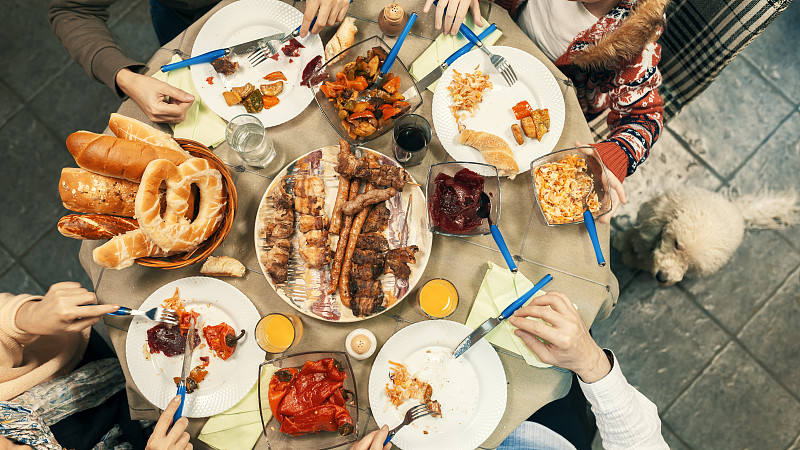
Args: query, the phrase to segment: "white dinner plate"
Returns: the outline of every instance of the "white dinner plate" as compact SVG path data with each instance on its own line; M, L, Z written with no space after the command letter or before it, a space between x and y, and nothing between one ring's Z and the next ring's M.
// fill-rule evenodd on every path
M432 398L440 403L443 417L425 416L402 428L391 442L402 449L475 449L488 438L498 425L505 411L507 398L506 379L502 364L495 350L485 339L478 342L466 353L457 359L452 359L452 350L473 330L460 323L444 320L428 320L407 326L389 338L376 357L371 370L369 382L369 398L371 410L378 425L388 425L391 429L401 423L407 410L419 403L415 400L410 400L395 408L386 394L385 386L389 383L390 361L406 364L411 375L431 384L433 391Z
M320 175L324 180L326 194L324 208L326 216L331 217L336 198L339 177L334 168L340 146L334 145L311 151L293 161L277 174L263 195L257 214L254 229L254 242L260 266L269 284L285 302L304 314L317 319L334 322L352 322L365 320L387 311L397 305L412 291L422 275L429 259L432 242L432 234L429 230L425 197L420 187L407 183L403 191L385 202L390 212L388 227L383 233L392 249L416 244L420 250L416 254L416 264L409 264L411 271L409 279L396 279L392 273L380 276L388 306L369 316L354 316L351 309L341 302L338 291L333 294L327 293L330 282L330 263L319 269L306 269L298 253L300 232L296 230L291 239L293 247L289 259L298 269L298 275L290 275L289 280L276 286L264 267L268 249L264 244L264 227L272 207L271 196L279 186L283 176L310 169L314 175ZM378 152L362 147L361 151L376 154L382 164L400 165L395 160ZM330 234L331 244L338 244L338 236ZM407 210L410 199L411 211Z
M477 68L489 76L494 88L486 92L474 115L461 121L470 130L489 132L503 138L512 149L521 174L530 169L530 163L535 159L553 151L560 137L565 123L565 103L560 89L555 78L545 65L531 55L519 49L502 46L492 46L491 51L506 58L519 79L510 87L484 53L477 51L470 52L460 58L445 71L437 85L433 100L432 111L435 130L445 150L457 161L486 162L479 151L469 146L457 143L458 126L450 108L452 102L447 88L453 79L453 70L463 73L471 73ZM550 131L545 134L541 142L525 136L523 145L517 145L511 130L511 124L518 124L511 107L524 100L528 101L533 109L548 109L551 122Z
M279 50L280 56L277 61L269 59L254 68L247 60L247 55L231 58L240 64L238 71L227 77L216 72L209 63L191 65L192 80L202 100L217 114L227 121L238 115L247 113L242 105L228 106L221 94L233 86L242 86L248 82L256 86L267 83L262 77L274 71L282 71L286 78L283 92L277 96L281 103L272 108L263 110L256 115L266 127L276 126L292 119L305 109L314 97L310 88L300 85L303 69L316 55L323 55L323 46L319 36L310 34L304 39L297 39L305 48L300 49L298 57L288 57ZM290 5L277 0L240 0L226 6L215 13L203 26L199 32L192 48L192 56L246 42L277 33L291 33L302 21L303 13ZM209 76L213 84L208 83Z
M264 352L258 347L253 334L260 315L247 296L231 285L218 279L206 277L188 277L171 282L154 291L138 309L145 310L161 305L164 300L172 297L177 287L187 310L199 312L197 328L201 341L192 354L192 368L200 364L200 357L210 356L208 374L193 394L187 394L183 414L188 417L208 417L230 409L248 393L257 379L259 363L264 360ZM147 353L147 330L158 324L153 321L137 316L131 322L126 339L126 359L132 379L145 398L159 408L163 410L178 391L172 377L180 377L183 355L167 357L162 353ZM245 338L239 340L235 352L226 361L219 358L209 349L202 331L203 326L216 325L224 321L238 332L242 329L246 330Z

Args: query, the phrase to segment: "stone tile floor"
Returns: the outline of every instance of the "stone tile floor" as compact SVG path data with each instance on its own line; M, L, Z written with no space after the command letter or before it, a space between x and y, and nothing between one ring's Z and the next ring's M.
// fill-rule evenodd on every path
M615 350L629 380L658 405L665 437L672 447L682 449L800 449L800 353L796 349L800 331L800 226L784 231L748 231L742 245L726 268L708 278L689 280L663 289L648 275L621 266L617 253L610 257L621 288L619 304L609 319L594 326L594 335L600 344ZM90 81L68 56L48 28L46 0L8 0L0 24L0 41L5 43L4 55L15 55L17 63L0 65L0 140L6 147L0 168L0 192L5 192L0 219L0 291L41 293L55 281L76 280L92 288L77 259L79 242L60 237L53 225L65 213L54 188L62 167L72 164L62 145L68 133L79 128L100 132L120 101L106 87ZM670 124L652 152L652 157L625 184L630 202L621 208L613 226L618 229L633 221L640 204L661 191L687 184L715 190L730 189L747 193L766 188L800 190L800 22L800 5L793 4L723 72L717 81ZM158 46L148 17L146 0L120 0L114 5L109 27L129 53L145 60Z

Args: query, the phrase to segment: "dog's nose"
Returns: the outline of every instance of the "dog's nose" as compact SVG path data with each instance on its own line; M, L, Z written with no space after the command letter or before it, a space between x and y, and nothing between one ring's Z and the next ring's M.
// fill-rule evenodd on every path
M659 283L666 283L668 280L668 276L662 271L658 271L656 274L656 278Z

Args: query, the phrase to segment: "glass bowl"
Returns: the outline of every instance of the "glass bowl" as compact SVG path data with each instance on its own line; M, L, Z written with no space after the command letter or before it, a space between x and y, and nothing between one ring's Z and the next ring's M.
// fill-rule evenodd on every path
M305 352L281 357L263 362L259 365L258 391L259 409L261 413L262 423L267 441L272 450L283 449L296 449L323 450L330 449L353 443L358 439L358 398L355 380L350 361L348 355L344 352ZM299 368L308 361L315 361L328 358L332 358L343 366L346 376L344 381L343 388L352 392L352 396L344 402L353 420L354 428L353 432L343 437L337 432L322 431L318 433L312 433L302 436L292 436L279 431L281 424L273 416L265 422L263 411L270 411L268 396L271 374L264 368L270 365L283 369L292 367Z
M461 233L448 231L435 224L431 213L433 206L432 198L436 189L435 180L438 175L443 173L452 177L459 171L466 168L484 177L484 184L483 191L490 197L490 210L489 217L492 223L497 224L500 216L500 196L499 175L496 167L488 164L473 162L461 162L457 161L434 164L430 167L426 186L427 210L429 228L431 232L450 236L474 236L490 234L490 228L489 221L483 219L477 227Z
M374 139L393 129L394 122L403 115L414 112L422 103L422 97L414 81L407 68L398 56L389 72L400 78L401 84L398 92L405 93L407 89L413 88L414 95L404 100L410 104L410 108L403 114L393 117L391 121L369 136L352 139L342 124L338 114L338 110L319 88L321 83L311 86L316 102L329 123L343 139L353 146L361 145ZM374 36L356 43L341 52L324 64L311 78L315 78L318 74L325 73L328 81L335 81L337 73L342 71L345 65L350 62L355 61L358 56L366 57L368 51L374 47L382 47L388 55L392 48L378 36ZM345 52L349 52L344 57L340 58Z
M549 163L554 163L567 156L575 155L585 160L587 172L592 179L594 186L594 190L597 194L600 208L592 214L595 219L608 213L612 207L612 202L610 194L608 181L609 173L606 169L605 166L592 146L572 148L556 151L535 159L531 164L531 176L536 204L546 223L551 226L556 225L565 225L578 224L583 222L583 218L582 214L577 215L573 221L565 222L552 222L544 212L539 197L539 187L536 182L535 176L536 168Z

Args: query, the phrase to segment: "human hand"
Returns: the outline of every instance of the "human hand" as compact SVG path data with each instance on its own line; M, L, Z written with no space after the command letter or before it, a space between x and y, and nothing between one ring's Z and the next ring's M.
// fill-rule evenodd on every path
M595 343L572 301L562 292L551 292L535 298L526 306L517 310L508 321L517 328L514 332L539 358L543 362L574 371L585 383L591 383L601 379L610 372L611 366L603 350ZM548 323L528 319L528 317L540 319Z
M383 427L368 434L354 444L351 448L351 450L387 450L391 448L393 444L388 443L384 446L383 444L389 432L388 426L384 425Z
M195 100L194 96L182 90L149 76L141 75L123 67L116 75L116 85L137 104L152 122L161 123L179 123L185 120L186 112Z
M18 444L0 435L0 450L32 450L32 447L28 446L29 445Z
M313 34L317 34L326 26L332 26L341 21L345 18L350 2L349 0L307 0L302 24L300 28L300 37L304 38L308 35L309 31ZM313 28L310 27L315 15L317 18Z
M96 305L97 301L95 294L83 288L76 282L62 282L52 285L41 301L28 301L19 308L15 320L17 327L27 333L37 335L50 335L79 332L99 321L103 315L118 310L119 305Z
M463 22L468 10L471 10L475 24L481 28L483 25L480 9L479 0L439 0L435 12L435 27L437 30L442 29L442 33L454 35L458 34L460 26ZM426 0L422 13L428 13L435 0Z
M599 223L610 224L612 218L620 205L621 204L627 204L626 194L621 181L612 173L608 170L608 186L611 199L612 208L608 213L601 216L595 220ZM587 152L598 156L595 149L589 144L582 144L575 140L575 147L584 147ZM587 148L591 146L591 150Z
M146 446L146 450L192 450L193 446L190 442L190 435L185 430L188 424L188 418L182 417L172 425L172 429L169 429L172 419L180 404L181 396L176 396L170 402L159 418L149 439Z

